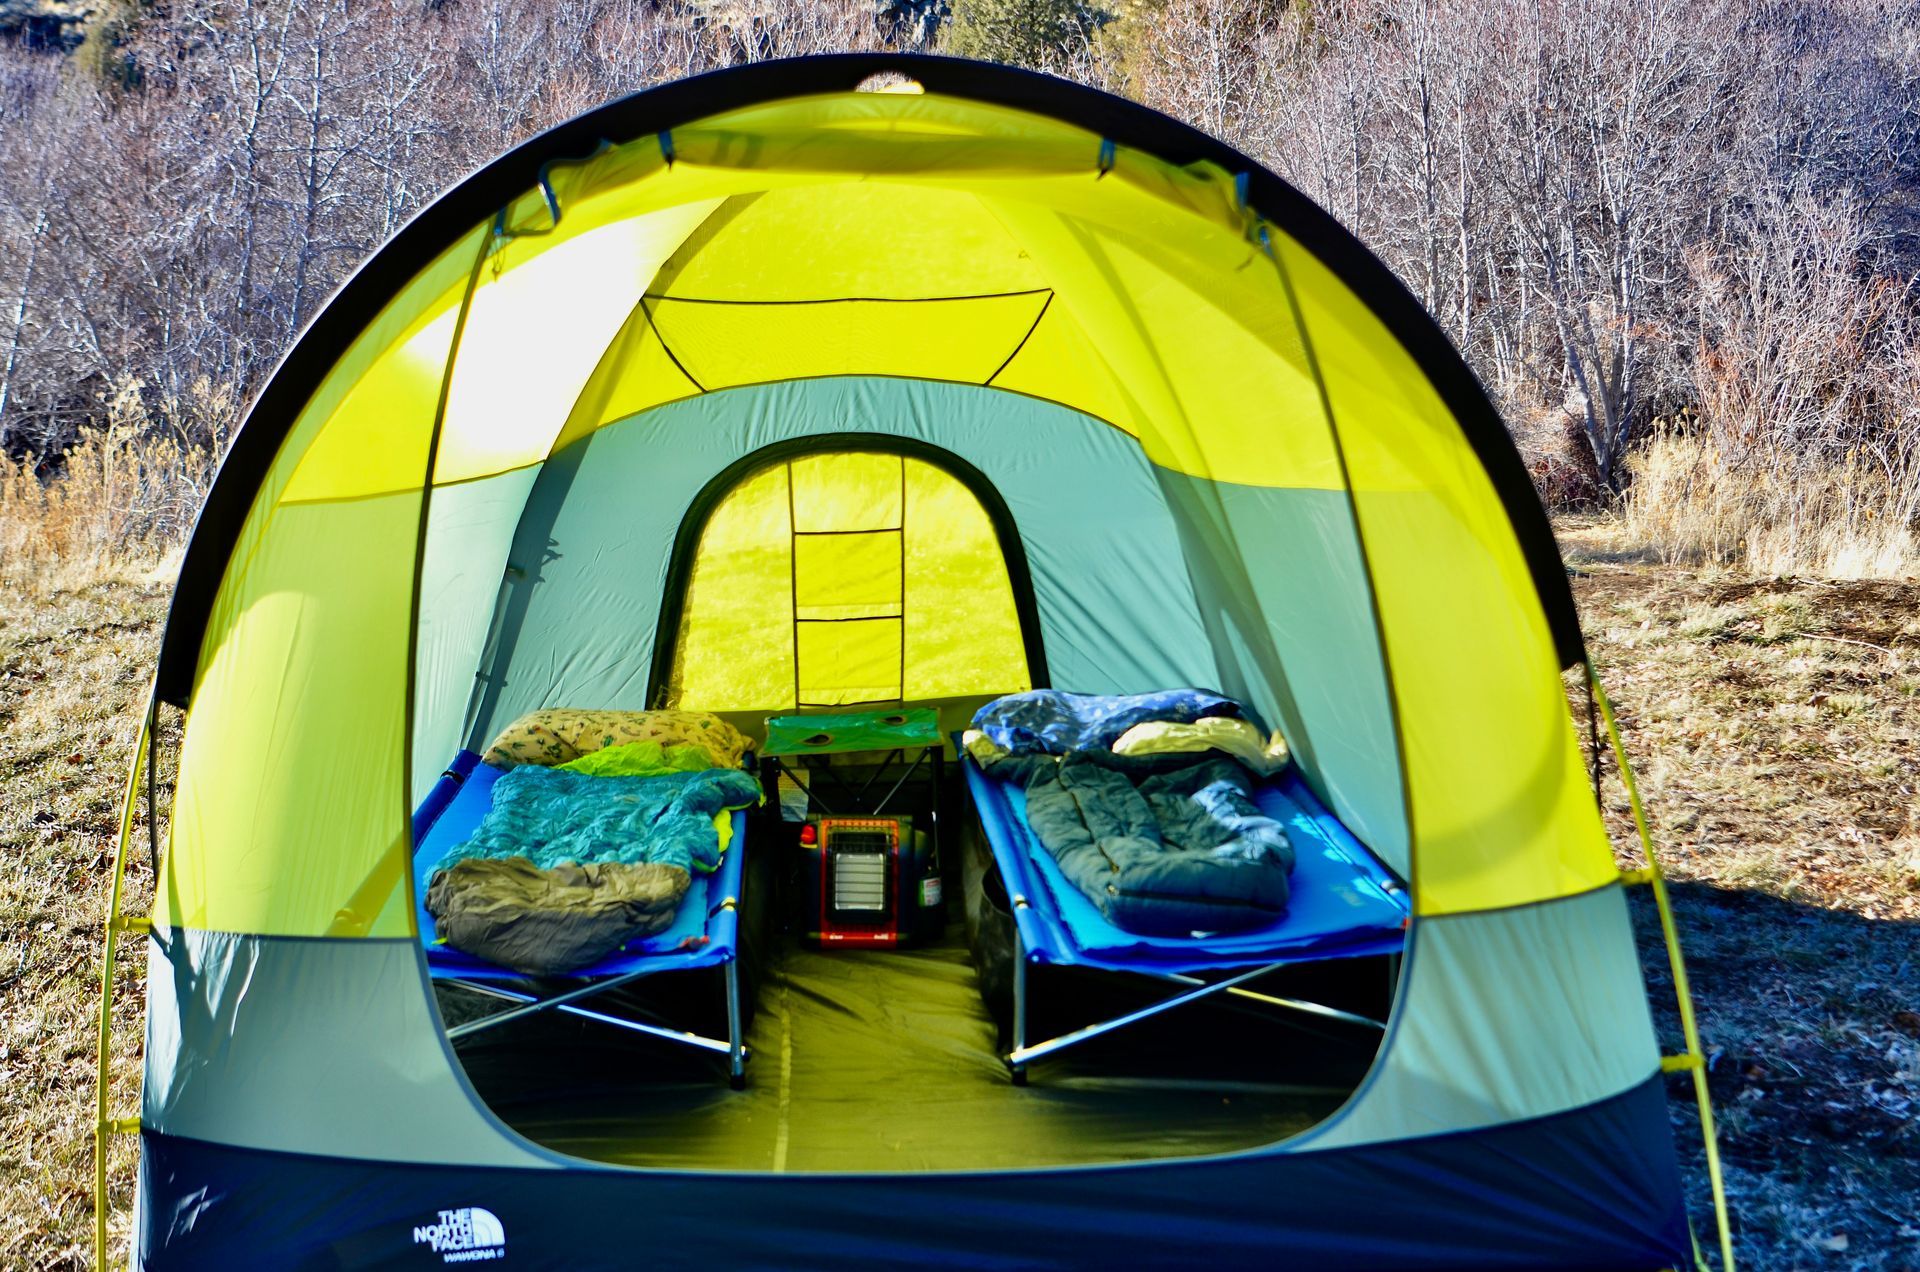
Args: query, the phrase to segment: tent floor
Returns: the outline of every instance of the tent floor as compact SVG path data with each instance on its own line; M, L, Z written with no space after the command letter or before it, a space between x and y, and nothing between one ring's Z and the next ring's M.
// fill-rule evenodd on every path
M916 950L819 952L789 944L774 951L757 997L746 1091L729 1090L722 1069L702 1055L604 1025L548 1013L464 1038L457 1051L476 1089L500 1118L538 1144L587 1159L658 1168L827 1172L997 1169L1111 1162L1229 1152L1268 1144L1312 1126L1339 1106L1363 1075L1379 1035L1338 1025L1323 1029L1231 1000L1210 1000L1125 1029L1032 1067L1030 1086L1013 1087L1001 1062L996 1026L982 1001L973 967L957 929L941 944ZM1167 995L1163 984L1065 972L1035 981L1036 1039ZM717 981L669 977L651 998L611 999L589 1005L684 1023L718 994ZM457 989L442 994L450 1019L466 1015Z

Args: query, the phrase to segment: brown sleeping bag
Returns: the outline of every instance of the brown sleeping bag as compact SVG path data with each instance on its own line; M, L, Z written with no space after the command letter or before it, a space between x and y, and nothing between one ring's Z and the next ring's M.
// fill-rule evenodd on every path
M433 875L425 904L442 939L451 946L509 968L530 974L557 975L588 967L630 941L663 930L671 924L691 881L687 871L666 864L568 863L541 870L525 857L463 859Z

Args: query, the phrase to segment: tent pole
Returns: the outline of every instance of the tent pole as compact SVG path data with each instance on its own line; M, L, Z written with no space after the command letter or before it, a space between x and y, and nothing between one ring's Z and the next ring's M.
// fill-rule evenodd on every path
M153 809L153 770L148 760L152 752L158 709L157 692L150 692L128 775L115 854L104 934L100 984L100 1005L96 1061L94 1147L94 1222L95 1266L103 1270L108 1266L107 1229L108 1188L107 1173L110 1136L139 1131L139 1117L113 1118L110 1114L111 1031L118 938L120 931L143 933L151 930L150 920L123 917L121 913L128 850L132 837L132 825L143 775L148 781L148 808Z
M1262 217L1248 204L1245 173L1236 178L1236 191L1248 241L1271 261L1311 375L1341 482L1348 522L1366 590L1367 612L1372 626L1380 667L1398 774L1399 793L1407 840L1407 869L1411 900L1418 909L1419 881L1416 870L1420 852L1408 755L1409 751L1394 663L1379 599L1378 578L1365 526L1359 510L1347 447L1292 272Z
M1651 886L1669 959L1685 1048L1684 1055L1662 1058L1662 1071L1690 1070L1700 1121L1724 1272L1735 1272L1730 1222L1707 1076L1706 1062L1695 1017L1689 981L1676 924L1664 878L1656 856L1649 824L1610 701L1590 657L1586 663L1588 676L1629 801L1632 817L1648 864L1645 872L1628 872L1628 882L1645 882Z
M507 208L501 207L480 234L456 314L441 374L433 418L427 436L419 506L414 536L408 614L400 764L399 768L402 836L382 865L376 867L363 886L376 885L378 896L355 894L352 909L343 916L351 926L366 925L353 935L363 935L385 904L387 892L397 884L411 914L417 902L412 868L412 797L420 621L433 493L454 375L476 292L487 263L512 238L506 223ZM542 169L541 181L557 219L557 206ZM389 882L381 877L389 872L394 876Z

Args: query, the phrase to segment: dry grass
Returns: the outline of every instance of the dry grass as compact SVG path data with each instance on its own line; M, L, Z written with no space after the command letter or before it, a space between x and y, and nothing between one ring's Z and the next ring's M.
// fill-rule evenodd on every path
M1920 576L1920 540L1914 531L1920 491L1856 459L1850 466L1784 468L1748 457L1736 463L1710 440L1667 435L1653 439L1628 462L1634 478L1624 503L1620 533L1665 561L1691 565L1728 566L1762 576L1800 573L1825 578L1912 578Z
M93 1094L100 944L122 786L147 688L168 590L164 572L126 571L83 586L0 586L0 772L7 774L0 804L0 1267L77 1269L91 1264ZM136 957L123 958L112 1070L118 1114L135 1112L139 1082L137 1047L143 1017ZM112 1161L115 1239L124 1240L132 1185L133 1140L121 1138ZM151 872L138 857L129 873L129 910L144 914L151 895Z
M185 396L150 402L139 384L124 384L107 400L107 428L86 434L59 459L55 473L33 458L14 460L0 453L0 583L45 588L52 584L86 585L106 569L151 563L182 542L210 487L234 419L235 405L231 392L203 381L191 387Z
M1631 572L1616 568L1578 580L1592 642L1640 759L1639 775L1666 862L1684 877L1737 886L1758 886L1787 900L1812 898L1858 911L1864 918L1920 918L1920 614L1920 585L1869 581L1748 580Z
M1620 711L1679 893L1747 1268L1877 1270L1920 1267L1920 1237L1911 1201L1920 1191L1914 1110L1920 1106L1920 835L1914 786L1920 770L1920 585L1771 581L1638 565L1590 523L1571 527L1568 544L1592 645ZM164 612L166 571L126 570L86 583L56 578L0 588L0 827L0 1267L84 1267L89 1243L93 1055L99 943L119 791ZM131 1111L138 1083L139 969L123 962L112 1071L119 1113ZM1696 1204L1706 1195L1686 1087L1675 1082L1673 1118ZM112 1159L114 1234L124 1242L133 1171L131 1141L121 1140ZM1654 1000L1669 1034L1674 1026L1652 916L1642 915ZM131 910L143 909L151 883L142 853L133 856ZM1609 811L1619 843L1630 839L1618 790Z

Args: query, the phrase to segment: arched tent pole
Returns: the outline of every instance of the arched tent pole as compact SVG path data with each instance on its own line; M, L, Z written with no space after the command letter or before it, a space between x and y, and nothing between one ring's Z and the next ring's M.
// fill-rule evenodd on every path
M127 860L142 777L146 778L151 856L158 882L158 857L155 782L158 695L150 689L124 791L103 940L95 1088L94 1175L95 1267L107 1268L107 1157L112 1135L139 1132L141 1120L137 1114L118 1118L111 1115L109 1079L114 981L120 933L151 934L151 920L121 914Z
M594 429L576 429L576 421L584 415L591 418L605 406L606 381L616 377L643 332L651 335L695 393L707 392L681 365L655 327L647 303L648 297L664 292L716 234L761 196L758 192L724 197L688 232L650 276L621 325L581 387L543 457L543 466ZM485 740L478 732L490 722L501 688L500 669L510 663L533 587L538 580L538 567L514 562L517 554L510 548L488 622L487 633L462 722L462 735L469 750L480 751ZM549 202L556 227L563 209L556 198ZM517 545L527 525L525 508L514 537ZM669 153L668 134L662 133L663 154Z
M1406 847L1406 880L1414 908L1409 922L1419 922L1418 848L1406 738L1394 669L1379 602L1376 571L1358 508L1346 447L1295 284L1281 253L1275 248L1267 224L1244 200L1245 178L1238 180L1248 237L1273 266L1285 296L1310 372L1340 474L1348 517L1366 585L1367 610L1373 630L1380 664L1397 769ZM1399 1000L1399 984L1394 985L1394 1002Z
M1676 924L1664 878L1654 847L1644 808L1611 705L1590 657L1586 662L1587 678L1600 712L1629 802L1634 824L1648 864L1644 869L1622 872L1628 884L1646 884L1652 888L1671 969L1685 1049L1681 1055L1663 1057L1661 1067L1664 1072L1690 1072L1700 1119L1723 1268L1728 1272L1735 1272L1730 1221L1707 1077L1706 1063L1692 1002L1690 986Z
M427 443L411 577L401 760L401 831L392 849L352 894L327 931L328 936L362 936L370 929L396 887L404 891L409 916L413 911L411 776L420 605L431 500L437 458L453 377L478 283L489 259L499 247L515 235L507 226L504 207L492 221L492 228L482 233L468 274L442 372L434 416Z

